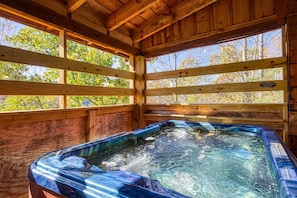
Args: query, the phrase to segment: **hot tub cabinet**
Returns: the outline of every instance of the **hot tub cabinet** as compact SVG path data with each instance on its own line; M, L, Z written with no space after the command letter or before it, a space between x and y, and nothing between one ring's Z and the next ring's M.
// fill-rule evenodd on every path
M149 137L153 137L159 134L161 129L169 126L180 127L200 127L209 130L206 126L208 126L233 129L230 132L242 135L253 135L261 138L264 144L268 161L278 186L280 197L297 197L297 175L296 160L275 132L269 128L256 126L240 125L227 125L206 123L197 123L171 120L169 121L156 123L139 130L121 133L98 140L55 151L47 154L34 161L29 167L30 197L81 197L85 198L106 197L185 197L187 196L173 190L164 187L156 180L147 177L122 170L111 170L107 171L89 163L88 159L92 156L96 155L101 156L107 156L129 147L144 144L147 140L151 141Z

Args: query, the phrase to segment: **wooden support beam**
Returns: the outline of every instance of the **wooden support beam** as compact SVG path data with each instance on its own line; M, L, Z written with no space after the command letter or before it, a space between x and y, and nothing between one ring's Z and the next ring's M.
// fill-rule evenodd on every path
M124 4L118 9L114 12L108 16L107 21L107 28L110 30L114 30L122 25L134 17L138 15L159 1L161 0L136 0L138 1L132 0L130 0Z
M59 57L63 58L67 58L67 44L66 46L67 40L66 36L66 31L63 30L59 32ZM67 84L67 70L59 70L59 83L63 84ZM59 107L62 108L67 108L67 96L65 95L59 97Z
M119 88L103 87L88 86L70 85L47 83L26 82L22 81L12 81L0 80L0 95L6 95L4 96L11 95L57 95L55 96L62 95L85 96L125 96L134 95L135 93L134 89Z
M144 75L146 70L145 65L145 60L143 56L136 56L135 59L135 68L136 72L135 87L135 92L136 90L135 97L135 101L134 101L136 105L133 114L133 128L135 129L139 128L144 127L143 116L143 106L145 103L145 99L144 94L145 86Z
M130 56L128 62L129 60L129 71L135 71L135 56L131 55L133 56ZM130 81L129 79L129 88L133 88L134 90L135 84L135 79L131 79ZM134 96L130 96L129 99L129 104L134 104ZM136 77L136 72L135 75Z
M289 131L289 98L288 85L284 91L283 98L284 96L284 103L288 104L284 106L283 109L284 128L282 138L288 147L290 147L290 141L289 136L290 138ZM288 59L287 54L287 32L286 27L284 24L282 27L282 56L286 57L286 59ZM283 69L283 80L289 80L288 76L289 74L288 70L289 68L287 65L287 67Z
M278 23L280 24L284 24L286 23L286 19L288 12L288 0L283 0L281 1L275 1L275 7L278 18Z
M87 1L85 0L68 0L67 5L68 14L69 13L74 12L76 10Z
M159 31L188 16L200 10L217 1L218 0L192 0L190 1L183 1L175 6L171 9L171 15L165 16L158 16L155 18L145 23L139 28L134 31L132 37L133 42L138 42L150 36Z
M87 142L92 141L95 139L95 134L96 130L95 132L96 120L96 114L97 110L90 110L88 113L88 123L87 121L88 128L86 136L86 140Z

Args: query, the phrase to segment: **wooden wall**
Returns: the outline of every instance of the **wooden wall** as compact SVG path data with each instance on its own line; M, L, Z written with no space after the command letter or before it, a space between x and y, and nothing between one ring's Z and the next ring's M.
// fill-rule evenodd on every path
M146 57L150 57L175 51L183 50L188 48L207 45L216 43L219 41L234 39L236 37L240 37L257 33L277 27L280 23L279 19L283 15L276 14L286 5L279 0L220 0L184 19L175 23L167 28L141 41L141 52Z
M297 2L293 0L288 0L288 5L287 28L288 51L288 56L289 64L288 62L289 70L289 96L290 100L289 105L289 125L290 143L290 147L294 154L297 155L297 52L297 14Z
M86 142L86 141L111 135L119 132L132 130L132 113L135 105L126 105L124 106L101 107L90 109L79 109L55 110L32 112L10 113L4 113L0 114L0 197L7 198L28 197L28 182L27 175L29 166L32 161L45 154L54 150Z

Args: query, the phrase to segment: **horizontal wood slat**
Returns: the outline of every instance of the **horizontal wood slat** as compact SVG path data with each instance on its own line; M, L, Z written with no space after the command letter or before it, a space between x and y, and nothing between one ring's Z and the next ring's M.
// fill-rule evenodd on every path
M135 73L106 67L78 61L43 54L10 47L0 45L0 60L5 61L24 64L42 66L51 68L68 70L95 74L102 75L117 77L131 79L135 79Z
M229 112L254 112L258 113L267 112L271 113L276 112L282 112L284 107L288 105L286 104L183 104L172 104L168 105L156 104L145 104L144 107L144 111L147 112L161 112L159 111L166 112L174 112L184 114L208 114L214 112L226 111Z
M283 130L284 128L285 121L283 117L283 112L284 108L288 104L201 104L173 104L169 105L149 104L145 104L144 107L144 120L145 124L158 121L172 119L186 120L190 121L203 122L224 123L233 124L243 124L262 125L269 126L277 130Z
M0 80L0 95L63 95L86 96L112 96L131 95L131 96L135 94L135 89L118 88L100 87L89 86L67 85L63 84L43 83L30 82L16 81L10 81Z
M144 107L144 114L159 114L182 115L187 115L191 116L196 115L209 116L224 117L243 117L250 118L269 119L273 118L274 119L283 119L283 110L288 104L202 104L204 105L198 104L181 104L161 105L157 104L153 105L146 104Z
M225 124L244 124L261 125L268 126L274 129L281 130L285 129L284 128L284 120L282 119L266 119L252 118L232 117L226 117L210 116L192 115L162 114L144 114L144 120L147 121L158 121L174 119L180 120L184 120L198 122L222 123Z
M212 93L216 93L237 92L241 92L262 91L269 91L286 90L287 85L287 81L285 80L277 80L275 81L251 82L247 83L235 83L221 84L207 85L195 86L183 87L171 88L149 89L145 90L145 95L148 96L154 96L171 95L176 94L174 95L187 94L193 94ZM275 87L264 87L260 86L263 82L268 83L275 83Z
M132 112L134 108L134 105L114 105L112 106L106 106L86 108L61 109L55 110L30 111L26 112L22 111L23 112L14 112L0 113L0 124L1 126L8 125L12 125L33 122L37 122L50 121L68 119L76 118L87 117L89 111L94 111L95 109L97 116L107 114L115 114L123 112Z
M145 80L157 80L173 78L177 78L195 76L214 74L233 72L245 71L271 68L286 67L287 61L287 57L281 57L277 58L272 58L260 60L257 60L242 62L226 64L208 66L204 67L192 68L184 69L173 71L160 72L147 74L145 76Z

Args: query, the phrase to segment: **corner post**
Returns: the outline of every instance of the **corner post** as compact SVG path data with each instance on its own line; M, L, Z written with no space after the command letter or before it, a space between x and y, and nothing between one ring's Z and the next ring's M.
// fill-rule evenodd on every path
M59 33L59 57L63 58L67 58L67 43L66 32L65 30L61 30ZM59 73L59 83L63 84L67 84L67 71L65 70L60 70ZM59 107L64 109L67 108L67 96L65 95L59 97Z
M143 56L137 55L139 56L135 56L134 66L136 74L135 79L134 88L135 86L135 98L134 96L135 107L133 113L133 129L141 128L144 127L144 121L143 116L145 100L144 92L145 88L145 78L144 78L146 70L146 64L145 59Z
M96 122L96 114L97 110L89 110L88 113L88 118L87 125L88 129L87 127L86 142L87 142L95 140L96 134L95 128Z

